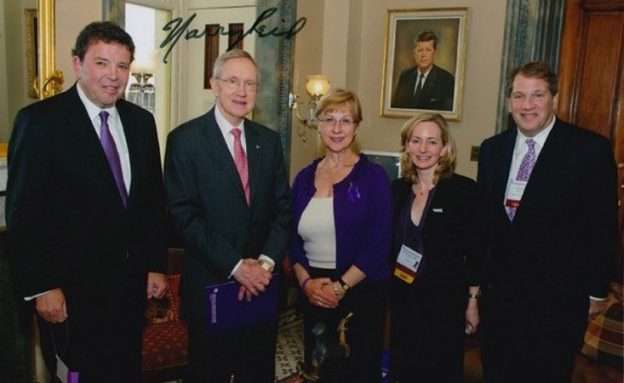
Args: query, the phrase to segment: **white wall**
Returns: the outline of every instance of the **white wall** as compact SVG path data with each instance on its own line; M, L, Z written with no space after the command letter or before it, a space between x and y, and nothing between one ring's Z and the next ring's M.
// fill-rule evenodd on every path
M471 177L476 177L476 162L469 162L471 145L478 146L484 138L491 136L495 131L496 109L503 41L506 1L496 0L422 0L417 2L408 0L314 0L303 0L298 2L298 17L309 17L305 29L297 35L295 61L295 88L300 95L304 94L302 83L305 79L305 75L322 71L329 76L332 85L345 86L358 94L362 103L364 119L358 131L358 139L363 149L395 152L399 150L399 132L406 119L381 117L379 113L387 13L388 9L405 9L463 7L469 8L463 110L461 121L450 123L452 133L457 143L458 151L458 172ZM315 154L309 143L305 145L293 134L291 156L291 173L295 173L313 158Z
M73 85L75 81L75 77L73 72L71 51L75 43L76 38L82 29L90 22L102 20L102 4L101 0L81 0L78 5L78 0L56 0L56 55L57 69L63 71L65 79L63 89L67 89Z

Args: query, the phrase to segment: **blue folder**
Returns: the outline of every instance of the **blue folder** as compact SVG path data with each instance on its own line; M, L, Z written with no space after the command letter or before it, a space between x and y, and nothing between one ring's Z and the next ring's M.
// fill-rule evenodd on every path
M277 319L279 273L274 273L269 285L264 292L252 298L249 302L245 299L239 301L238 296L240 284L235 281L211 285L205 287L206 297L206 303L208 306L209 319L207 325L208 331L213 332L227 330L233 330L251 327L259 324L278 320Z

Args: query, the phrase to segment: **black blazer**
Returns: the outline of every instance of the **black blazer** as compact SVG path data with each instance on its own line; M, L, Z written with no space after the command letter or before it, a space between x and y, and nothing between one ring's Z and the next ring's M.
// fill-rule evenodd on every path
M477 221L478 217L478 196L476 182L461 175L453 174L449 177L441 179L435 187L431 203L423 215L423 259L417 280L412 286L401 282L393 284L408 290L424 290L428 293L439 293L445 297L451 289L465 298L466 286L479 285L480 273L480 256ZM397 179L392 183L394 236L391 262L393 269L403 240L404 227L401 217L401 212L409 202L412 193L411 184L404 179ZM406 293L396 294L406 298Z
M606 297L609 267L615 256L617 217L616 173L610 144L606 139L593 133L557 120L545 143L533 170L513 222L508 221L503 204L508 176L517 132L514 128L484 141L480 150L478 181L483 194L483 225L487 229L485 279L491 288L502 293L506 300L515 301L517 309L526 311L523 315L535 315L535 326L569 322L584 323L587 314L588 296Z
M433 65L424 85L418 94L414 96L414 90L418 75L417 67L415 67L405 70L401 73L391 104L392 108L405 108L435 110L451 111L453 107L454 87L454 76L447 71L435 65Z
M199 309L204 307L203 287L211 283L225 281L236 264L243 258L257 258L261 253L269 256L279 265L287 245L290 216L289 188L279 134L250 120L245 120L245 132L251 196L250 207L246 203L241 182L232 157L215 119L214 108L207 113L180 126L169 134L165 163L165 178L169 208L176 227L184 239L186 251L182 296L186 313L197 318L207 314Z
M123 126L129 152L132 178L127 208L124 208L101 144L74 85L65 92L22 109L17 115L9 146L6 210L9 249L14 267L17 291L20 296L28 296L59 287L65 292L70 314L81 307L72 303L78 296L90 300L100 299L114 307L124 276L129 273L138 277L144 290L146 271L164 272L166 251L164 239L165 202L158 145L154 120L150 113L122 99L116 104ZM102 310L101 314L106 321L106 311Z

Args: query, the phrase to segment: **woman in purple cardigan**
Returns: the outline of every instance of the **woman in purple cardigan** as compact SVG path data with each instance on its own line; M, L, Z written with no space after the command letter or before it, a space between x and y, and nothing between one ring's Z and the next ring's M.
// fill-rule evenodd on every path
M303 296L305 361L310 365L315 344L312 328L318 323L324 323L331 337L335 337L335 331L340 320L353 313L348 325L348 338L351 354L339 367L323 377L323 382L380 382L381 373L382 331L384 319L385 286L389 277L388 257L391 244L391 195L389 182L382 167L369 161L364 155L356 153L353 146L357 128L362 118L359 100L353 92L337 89L321 100L317 113L320 137L326 153L324 157L316 160L298 173L293 186L293 208L294 222L290 255Z

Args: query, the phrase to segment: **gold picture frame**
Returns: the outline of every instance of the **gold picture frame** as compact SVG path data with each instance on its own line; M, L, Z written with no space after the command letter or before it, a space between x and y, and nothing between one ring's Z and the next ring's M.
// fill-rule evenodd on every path
M28 89L28 96L37 99L39 98L35 85L35 79L37 79L39 73L37 60L38 54L38 25L37 21L38 17L38 9L25 9L24 12L25 21L24 25L25 31L25 42L26 64L26 82Z
M467 36L468 8L457 8L414 9L388 10L382 79L382 88L380 106L380 115L387 117L408 118L419 112L438 112L448 119L457 121L461 119ZM426 69L426 79L419 85L414 83L420 80L416 55L416 41L427 33L428 36L434 35L436 40L433 56L433 65Z
M49 97L61 91L63 83L63 74L55 69L56 64L55 55L55 0L37 0L37 9L25 9L25 37L26 71L28 91L28 95L33 98L42 99Z

